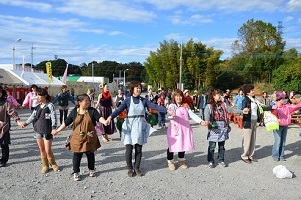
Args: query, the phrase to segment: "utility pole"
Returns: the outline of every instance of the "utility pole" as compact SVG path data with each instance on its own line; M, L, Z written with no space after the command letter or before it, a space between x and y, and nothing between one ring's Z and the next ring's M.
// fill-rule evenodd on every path
M33 44L32 42L31 53L31 72L33 69L33 50L35 50L34 46L33 48Z
M181 42L180 49L180 63L179 78L179 88L178 89L182 90L182 48L183 42Z

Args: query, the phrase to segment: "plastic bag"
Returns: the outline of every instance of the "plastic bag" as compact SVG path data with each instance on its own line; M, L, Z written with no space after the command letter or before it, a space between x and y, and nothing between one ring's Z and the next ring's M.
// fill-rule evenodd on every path
M293 175L286 167L282 165L279 165L273 168L273 174L276 175L277 178L281 178L282 179L286 178L289 179L293 177Z
M269 111L265 111L264 114L264 123L267 131L275 130L279 130L279 122L277 117Z

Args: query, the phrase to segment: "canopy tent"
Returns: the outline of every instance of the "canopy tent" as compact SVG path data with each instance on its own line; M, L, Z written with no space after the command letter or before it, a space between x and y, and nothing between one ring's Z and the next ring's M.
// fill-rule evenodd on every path
M26 83L24 82L20 79L19 79L6 70L1 68L0 69L0 84L13 85L23 85Z
M51 84L47 74L43 73L39 73L35 72L18 70L7 70L7 72L11 73L13 76L17 78L23 82L23 85L30 85L34 84L38 86L50 86L59 87L65 85L65 84L53 76L52 77L52 82ZM23 76L22 74L23 72Z
M81 82L96 83L100 83L107 82L107 83L109 82L109 78L103 77L97 77L85 76L81 76L77 81L77 82Z

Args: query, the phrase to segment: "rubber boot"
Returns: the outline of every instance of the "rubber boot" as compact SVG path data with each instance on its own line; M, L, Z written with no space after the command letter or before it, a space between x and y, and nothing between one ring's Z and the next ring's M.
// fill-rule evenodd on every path
M54 171L59 171L59 166L56 164L55 159L54 157L49 157L51 158L48 158L49 163Z
M49 165L47 157L41 157L41 159L43 167L41 173L43 174L47 173L49 169Z

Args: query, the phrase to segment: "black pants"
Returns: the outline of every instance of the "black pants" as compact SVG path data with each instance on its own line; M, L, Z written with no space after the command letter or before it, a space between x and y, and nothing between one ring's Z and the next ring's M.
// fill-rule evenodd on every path
M126 144L126 148L125 157L127 166L129 170L131 170L133 169L132 160L132 152L135 145L135 161L134 165L135 169L139 169L140 167L141 160L142 156L142 145L137 144L133 145L128 144L127 146Z
M68 112L68 110L59 110L60 114L60 124L64 123L63 122L63 119L66 120Z
M2 145L4 144L1 144L2 154L2 158L1 156L0 162L6 164L8 162L9 156L9 146L8 144Z
M174 156L174 153L169 151L169 147L167 150L167 160L172 160ZM185 150L184 152L178 152L178 158L184 158L185 154Z
M210 162L214 163L214 153L216 145L217 142L209 141L208 152L207 158L208 162ZM218 142L218 156L217 158L219 162L224 162L224 155L225 151L224 144L225 146L225 141L221 142Z
M76 173L80 172L80 165L83 154L84 153L74 153L73 156L73 169L74 173ZM94 152L90 151L86 152L85 153L87 157L88 165L88 169L91 170L95 170L95 156Z

